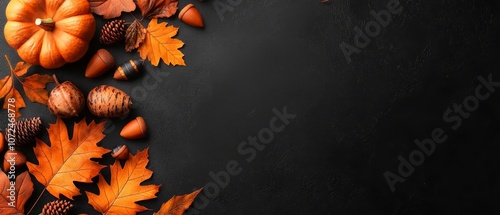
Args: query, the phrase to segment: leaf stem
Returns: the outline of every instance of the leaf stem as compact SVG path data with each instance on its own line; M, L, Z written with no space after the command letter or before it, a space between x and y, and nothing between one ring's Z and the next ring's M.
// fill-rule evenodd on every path
M55 74L53 74L52 77L53 77L56 84L59 85L60 85L60 83Z
M5 57L8 64L12 73L13 69L13 68L11 63L7 55L5 53L4 57Z
M143 17L140 19L137 18L133 13L129 12L129 13L134 19L139 21L140 22L145 18Z
M34 204L33 205L30 209L26 214L27 215L29 215L39 201L41 197L44 193L46 190L46 186L38 197Z

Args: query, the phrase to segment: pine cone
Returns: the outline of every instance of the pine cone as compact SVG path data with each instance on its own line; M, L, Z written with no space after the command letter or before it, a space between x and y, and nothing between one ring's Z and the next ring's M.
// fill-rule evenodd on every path
M54 200L56 201L49 202L46 204L44 206L42 210L42 215L67 215L70 213L69 212L73 206L69 201L65 200Z
M125 20L121 19L110 21L109 21L102 27L100 41L102 44L111 45L111 44L119 42L125 39L126 27Z
M15 140L16 145L21 146L26 146L31 144L35 142L35 138L38 134L40 132L42 123L40 119L40 117L34 117L32 118L26 119L18 121L15 124L16 135Z

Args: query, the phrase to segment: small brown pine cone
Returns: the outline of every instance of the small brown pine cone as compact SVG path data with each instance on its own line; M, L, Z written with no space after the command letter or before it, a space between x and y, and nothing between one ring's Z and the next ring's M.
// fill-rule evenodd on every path
M102 27L100 41L103 44L110 45L121 41L125 39L126 29L126 25L125 20L121 19L116 19L118 20L113 20L108 22Z
M65 200L54 200L56 201L47 202L49 203L45 204L42 210L42 215L68 215L70 211L73 206L69 201Z
M24 119L16 122L15 125L15 141L16 145L21 146L25 146L30 145L34 143L36 137L39 133L40 132L42 123L40 117L32 117L34 118Z

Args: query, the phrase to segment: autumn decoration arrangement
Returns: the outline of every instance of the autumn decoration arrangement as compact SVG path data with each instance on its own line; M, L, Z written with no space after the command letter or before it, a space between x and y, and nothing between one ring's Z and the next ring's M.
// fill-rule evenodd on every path
M113 79L124 81L136 78L144 69L144 62L157 67L161 61L168 66L186 66L181 50L185 43L175 37L180 29L161 20L178 14L178 18L191 27L204 28L202 16L192 3L178 10L179 0L10 0L5 11L7 21L4 27L5 41L15 50L23 61L13 66L8 57L4 57L10 68L9 74L0 80L0 97L3 101L3 109L8 112L8 125L2 125L4 129L0 134L0 152L4 153L3 170L0 174L0 214L32 214L55 215L96 213L130 215L149 210L138 202L155 198L161 186L144 183L154 172L146 168L149 161L149 147L132 154L124 144L110 150L98 144L104 139L105 122L96 123L93 119L89 124L85 118L74 124L71 133L63 120L80 116L86 107L96 118L114 118L129 114L133 101L129 95L116 87L108 85L95 86L90 92L83 92L69 80L58 80L57 75L37 74L36 68L43 67L49 71L80 60L87 52L90 45L102 47L90 59L84 72L86 78L96 78L114 69ZM22 119L20 110L27 106L22 92L30 102L46 105L49 112L58 117L47 129L49 143L37 138L43 129L40 117ZM202 189L189 194L173 197L156 210L155 215L182 215L190 206ZM139 139L148 136L146 120L138 115L121 129L120 136L127 139ZM125 52L138 52L138 57L118 66L106 45L123 43ZM86 194L89 203L96 212L74 211L73 197ZM79 189L73 182L92 183L97 178L98 193ZM107 166L100 164L98 160L108 153L115 159L114 164ZM40 197L47 192L55 198L49 202L40 202ZM36 195L33 187L35 181L45 187ZM29 150L33 150L36 160L28 160L24 154ZM95 18L109 20L99 30ZM110 168L110 178L105 178L100 171L105 168ZM120 16L130 16L134 18L134 22L128 23ZM25 205L29 198L36 198L35 205ZM36 204L43 204L42 211L32 211ZM91 44L92 37L99 37L99 44ZM138 9L143 18L139 19L132 12ZM54 82L55 86L49 93L47 85ZM22 86L22 91L16 89L16 85ZM24 167L27 171L15 172Z

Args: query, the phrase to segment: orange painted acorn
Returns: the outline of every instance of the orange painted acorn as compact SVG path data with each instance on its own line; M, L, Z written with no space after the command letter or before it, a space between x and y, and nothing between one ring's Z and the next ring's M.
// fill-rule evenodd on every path
M204 25L203 19L201 15L197 9L195 8L194 4L188 4L180 11L179 15L179 19L180 19L187 24L192 26L201 28L205 26Z
M93 56L89 62L86 68L85 75L85 77L90 78L95 78L103 74L111 69L115 66L115 60L111 53L105 49L99 49Z
M108 118L119 117L128 114L131 108L132 102L131 98L124 92L117 88L110 86L106 85L102 85L92 89L88 95L87 102L87 106L90 112L94 115L100 117L104 117Z
M126 145L122 145L114 148L111 155L113 156L111 157L121 160L127 159L129 155L129 151L127 146Z
M9 171L11 166L18 167L25 165L27 160L25 155L20 151L16 150L10 150L6 152L4 156L3 167L5 172L7 172Z
M117 68L114 74L114 79L119 80L129 80L133 78L137 77L141 70L143 64L143 60L129 60Z
M123 138L130 139L137 139L145 137L147 134L147 128L145 120L141 117L139 116L125 125L121 131L120 134Z

